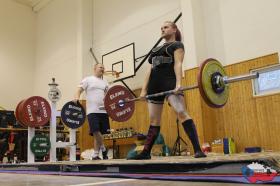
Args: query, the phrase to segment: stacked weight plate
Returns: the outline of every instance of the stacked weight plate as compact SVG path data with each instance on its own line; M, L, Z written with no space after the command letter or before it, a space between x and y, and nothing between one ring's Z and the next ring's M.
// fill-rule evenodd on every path
M38 96L33 96L23 100L17 105L15 113L16 118L23 127L37 127L46 125L49 121L51 116L51 108L47 100L42 97Z

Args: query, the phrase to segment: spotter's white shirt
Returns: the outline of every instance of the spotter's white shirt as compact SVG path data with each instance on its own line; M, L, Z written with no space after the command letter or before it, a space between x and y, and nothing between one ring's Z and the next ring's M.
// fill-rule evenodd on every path
M106 111L104 110L100 110L99 108L100 106L104 106L104 101L105 93L109 85L107 81L103 79L99 78L95 76L87 76L89 77L85 77L81 82L78 87L80 87L85 91L86 95L86 106L87 114L92 113L106 113Z

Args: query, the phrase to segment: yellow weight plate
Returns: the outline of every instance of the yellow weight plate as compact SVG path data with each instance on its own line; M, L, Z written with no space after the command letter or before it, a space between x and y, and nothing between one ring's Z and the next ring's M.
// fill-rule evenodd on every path
M200 66L200 67L198 75L198 85L200 93L206 103L211 107L219 108L225 105L228 99L229 95L229 87L225 85L224 84L222 80L219 81L215 83L214 82L217 78L217 77L222 79L222 78L227 75L223 67L220 62L215 59L210 58L210 59L205 60Z

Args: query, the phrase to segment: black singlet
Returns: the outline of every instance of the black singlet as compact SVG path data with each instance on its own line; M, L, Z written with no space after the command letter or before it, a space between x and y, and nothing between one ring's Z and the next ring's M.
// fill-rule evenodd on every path
M152 58L156 56L170 57L171 61L171 63L165 64L161 64L152 69L151 72L149 79L148 86L147 94L152 94L165 91L171 90L175 88L176 84L176 77L174 69L174 53L177 49L182 48L184 51L184 46L182 42L178 41L170 43L166 43L161 46L154 48L148 60L151 65L152 63ZM150 102L156 103L163 104L165 96L161 96L149 99Z

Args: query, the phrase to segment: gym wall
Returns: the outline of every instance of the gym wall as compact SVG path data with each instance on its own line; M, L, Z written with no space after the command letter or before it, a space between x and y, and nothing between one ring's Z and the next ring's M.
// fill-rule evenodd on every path
M100 61L102 60L102 55L127 45L131 43L135 43L135 57L137 58L146 54L147 54L160 37L161 33L160 29L163 22L168 20L173 21L178 16L181 11L180 4L180 0L175 0L171 1L167 0L152 0L154 1L146 0L141 1L133 0L120 0L116 1L112 0L94 0L93 3L93 51ZM146 62L137 73L133 79L126 80L131 89L136 89L141 87L143 80L143 76L145 73L148 65ZM179 19L178 24L179 28L182 29L182 23ZM135 63L137 67L142 59ZM133 62L129 65L133 66Z
M280 51L280 45L278 41L280 38L279 32L280 28L279 24L277 24L280 20L280 14L278 10L280 3L278 0L245 0L247 1L239 0L187 0L182 2L183 24L185 40L185 44L187 47L187 55L196 56L189 59L192 60L196 60L197 64L210 57L215 58L222 62L223 65L233 64L237 62ZM189 65L187 70L196 66ZM187 63L192 63L192 61L186 60ZM191 39L191 43L187 41Z
M169 1L163 0L138 2L134 1L121 0L117 2L110 0L103 1L97 0L93 2L93 49L100 61L101 55L135 41L136 51L136 57L144 55L155 43L159 37L158 30L163 21L173 19L177 16L179 12L183 13L178 25L182 32L183 37L183 41L186 47L186 53L184 63L184 70L197 67L204 60L210 57L217 58L224 65L233 64L237 62L280 51L280 44L277 42L280 38L279 34L280 28L278 24L280 17L277 7L279 6L279 1L275 0L263 1L265 0L249 0L245 2L241 0L234 1L230 0L225 1L221 0L215 0L211 1L203 0L191 0ZM146 64L144 64L134 79L125 80L132 89L136 89L141 87L143 80L142 75L145 74ZM111 15L109 20L106 15ZM132 7L128 11L128 7Z
M237 62L255 58L261 56L280 51L280 45L278 41L280 38L279 34L280 30L280 26L277 24L280 20L280 14L278 10L280 3L278 0L245 0L247 1L239 0L218 0L218 4L215 9L208 9L211 5L212 1L204 1L204 10L210 13L219 12L220 15L218 19L210 21L211 17L207 14L204 15L206 19L205 23L208 25L206 29L207 39L212 42L207 42L208 54L210 56L220 58L219 55L224 56L225 65L232 64ZM208 32L210 28L221 30L220 34L216 34L212 32ZM221 46L215 46L215 42L221 43Z
M53 0L45 8L39 11L36 15L36 54L35 59L36 63L35 70L34 94L44 96L42 97L47 97L49 89L48 83L50 83L52 77L55 77L60 89L62 93L62 97L58 104L58 109L61 109L65 102L73 99L78 84L82 76L82 59L83 61L82 52L82 26L81 1L71 0Z
M14 110L18 102L27 97L33 94L33 83L35 60L34 62L35 50L35 18L30 8L21 5L10 0L1 0L0 3L0 85L1 89L0 100L0 105L6 109L10 110Z
M54 0L46 7L37 13L36 62L36 80L34 89L35 94L47 96L48 88L47 84L50 82L50 78L54 76L59 84L59 87L62 93L62 98L58 103L58 108L61 108L66 101L72 99L78 83L84 77L92 74L92 66L95 62L89 51L93 47L93 51L100 62L103 54L111 51L133 42L136 43L135 57L139 57L147 53L158 39L160 35L160 28L163 21L175 19L180 12L180 0L173 1L163 0L150 1L146 0L141 2L137 1L122 0L118 1L89 0L79 1L72 0L68 1L62 0ZM142 83L142 79L146 67L142 67L135 78L128 80L131 88L140 87Z
M91 74L91 65L95 62L89 52L89 48L93 48L99 60L104 53L135 41L136 57L146 54L157 40L160 33L159 28L164 20L173 20L181 11L183 15L178 23L183 35L186 48L186 54L184 64L184 70L197 67L203 60L209 57L214 57L221 61L223 65L233 64L237 61L241 61L279 51L280 45L278 41L280 28L278 24L280 17L278 9L279 1L275 0L249 0L245 2L240 0L214 0L210 2L203 0L178 0L174 1L162 0L149 1L107 0L85 0L81 1L71 0L53 0L44 8L35 14L28 7L7 0L3 0L1 5L2 23L4 28L11 24L9 19L16 15L17 21L15 29L22 33L15 33L1 30L1 38L9 38L11 41L1 42L2 51L13 51L13 53L7 53L5 58L1 55L3 66L8 65L7 61L27 61L20 64L22 68L18 68L18 63L10 63L17 67L1 68L2 79L18 69L17 75L21 76L20 80L13 75L9 82L17 82L17 88L13 91L2 89L3 101L1 101L2 106L13 109L20 100L31 95L40 95L46 97L51 79L55 76L63 95L58 104L58 109L67 101L72 99L76 86L84 76ZM140 88L143 82L143 74L145 74L145 64L140 70L135 78L127 81L128 85L133 89ZM25 47L16 49L21 40ZM9 4L11 14L6 11ZM24 11L28 12L26 16L22 15ZM15 92L15 96L11 96L11 92ZM14 44L10 43L17 38ZM5 88L7 83L2 82ZM21 52L16 55L17 51ZM9 95L9 99L5 98Z

